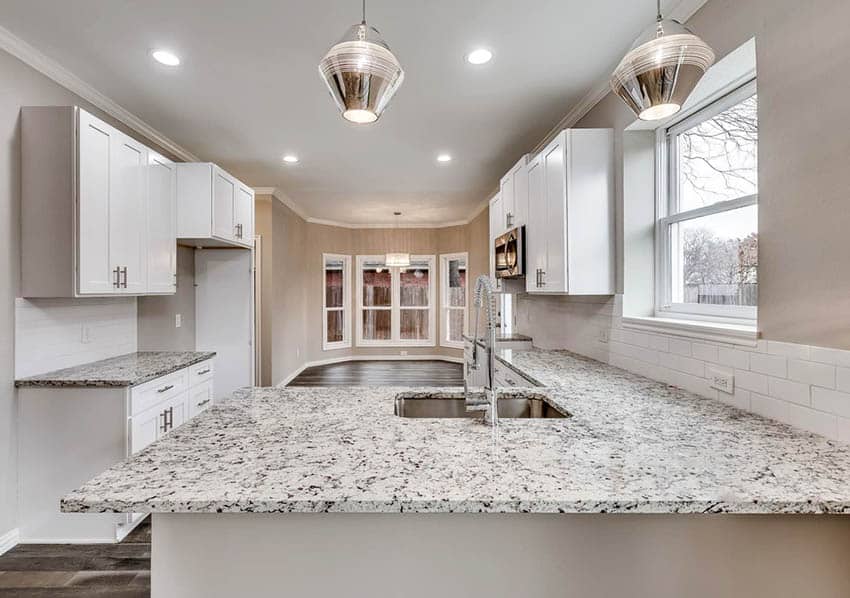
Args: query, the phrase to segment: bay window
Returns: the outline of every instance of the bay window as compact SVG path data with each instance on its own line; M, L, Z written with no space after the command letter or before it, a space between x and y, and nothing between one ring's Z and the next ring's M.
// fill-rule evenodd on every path
M349 255L323 254L323 350L330 350L351 347L350 327L350 281L351 259Z
M361 346L433 346L435 325L434 299L435 256L411 256L410 266L403 268L386 266L384 255L376 256L357 256L357 344Z
M758 127L756 87L754 81L739 88L695 113L688 115L658 132L659 195L656 237L657 271L656 312L658 316L747 323L755 321L758 295L758 205L757 155Z
M468 253L463 253L441 255L440 267L441 277L441 345L456 348L463 348L463 340L462 336L467 330L468 308L468 276L467 271Z

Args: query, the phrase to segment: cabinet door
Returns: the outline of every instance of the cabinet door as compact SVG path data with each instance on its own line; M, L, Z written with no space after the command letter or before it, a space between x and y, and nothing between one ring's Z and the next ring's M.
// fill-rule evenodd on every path
M79 110L78 135L78 203L77 207L78 221L78 280L77 293L82 294L110 294L116 292L116 275L110 266L109 249L110 147L115 142L116 130L87 113Z
M129 294L143 294L147 286L147 228L144 224L147 220L147 183L148 151L146 147L125 135L115 132L118 136L117 143L113 144L110 169L109 234L109 256L111 269L120 268L120 285L119 292Z
M156 153L150 152L148 170L148 199L147 212L148 234L147 250L148 284L147 291L151 293L176 293L176 164Z
M567 292L566 282L567 244L566 235L567 227L566 200L566 159L565 140L562 134L543 152L546 216L545 227L546 251L546 268L543 280L543 290L547 292Z
M235 229L234 206L236 195L236 183L231 177L216 167L213 171L213 236L228 240L235 240Z
M209 380L191 388L189 392L189 418L193 417L210 407L214 398L213 389L213 381Z
M526 226L526 291L531 292L539 292L543 290L541 273L546 271L546 237L547 231L546 214L547 210L544 183L544 169L542 158L538 158L530 163L527 170L528 184L528 220Z
M501 211L502 215L500 223L499 230L503 231L513 227L512 222L515 216L514 187L514 179L513 172L510 172L503 177L500 183L500 191L499 195L501 203Z
M168 404L166 408L169 409L169 431L175 429L184 423L189 419L189 408L188 393L184 393L169 400Z
M528 169L525 158L515 168L513 177L514 205L514 211L513 226L520 226L527 225L528 221Z
M164 409L160 404L131 417L131 454L138 452L152 443L162 434L162 430L165 420Z
M501 279L495 278L495 262L494 239L503 232L503 215L501 198L500 194L492 198L489 203L489 246L488 250L490 263L490 278L495 280L496 290L501 290Z
M253 246L254 228L254 191L243 186L239 185L236 192L236 233L240 242Z

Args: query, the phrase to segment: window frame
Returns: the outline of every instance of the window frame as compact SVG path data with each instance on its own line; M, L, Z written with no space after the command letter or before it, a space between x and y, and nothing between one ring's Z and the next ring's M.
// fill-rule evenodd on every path
M696 107L656 130L656 203L655 260L656 264L655 317L672 318L752 326L757 320L757 306L714 305L673 302L673 260L670 230L673 224L751 206L758 206L758 193L679 212L678 207L679 202L678 165L674 163L677 156L675 144L678 135L702 122L708 120L757 93L756 79L752 79L743 84L738 85L706 105Z
M411 255L411 261L427 262L429 269L428 307L401 307L400 302L400 275L402 268L398 267L387 267L391 274L391 305L387 307L363 306L363 266L366 262L379 261L383 262L385 255L356 255L356 309L357 315L355 320L356 338L356 346L369 347L436 347L436 318L435 283L438 273L436 267L436 255ZM363 309L374 310L389 310L391 314L391 339L370 340L363 338ZM428 310L428 339L400 339L401 310Z
M462 335L468 335L469 307L469 290L470 282L469 259L468 252L459 252L440 255L440 320L441 324L440 345L444 347L464 349L464 340L455 341L449 340L449 326L450 322L449 311L463 311L463 318ZM449 295L449 263L454 260L464 260L466 267L466 281L464 289L464 307L450 306Z
M352 348L351 327L351 255L323 253L321 270L322 280L322 347L323 351ZM343 264L342 274L343 302L342 308L329 308L327 304L326 269L328 260L341 260ZM327 337L328 311L343 311L343 341L329 342Z

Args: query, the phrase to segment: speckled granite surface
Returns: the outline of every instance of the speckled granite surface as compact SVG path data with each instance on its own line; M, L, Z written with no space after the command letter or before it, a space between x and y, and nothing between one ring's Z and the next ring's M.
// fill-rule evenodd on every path
M555 403L572 414L572 418L552 420L502 420L497 435L481 423L465 419L403 419L393 415L393 399L400 388L314 388L245 390L217 405L127 461L112 468L63 498L63 510L73 512L448 512L850 513L850 447L663 385L610 366L562 352L532 350L503 355L503 360L524 374L553 386L547 390Z
M215 352L137 352L16 380L15 387L118 387L135 386L211 358L215 356Z

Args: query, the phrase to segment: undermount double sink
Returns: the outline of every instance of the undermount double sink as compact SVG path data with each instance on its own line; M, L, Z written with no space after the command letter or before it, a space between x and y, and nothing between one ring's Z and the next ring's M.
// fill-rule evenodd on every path
M425 393L408 394L402 393L395 397L395 415L407 418L483 418L483 412L467 412L463 393L452 394L440 393L429 394ZM568 418L569 414L552 405L542 393L515 391L498 396L498 414L500 418L538 419L549 418Z

